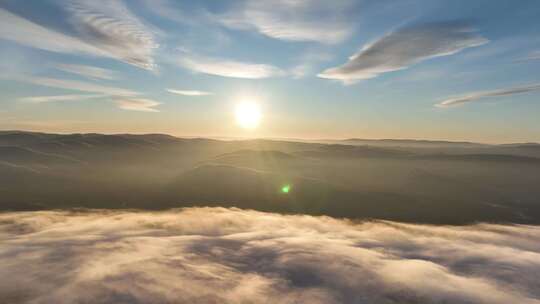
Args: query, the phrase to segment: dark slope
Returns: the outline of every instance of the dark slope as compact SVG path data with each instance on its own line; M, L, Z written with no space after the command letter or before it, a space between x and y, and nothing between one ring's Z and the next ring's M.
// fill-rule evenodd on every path
M315 150L302 151L297 153L297 154L308 157L321 158L333 158L337 159L358 158L395 158L409 156L411 153L399 150L386 148L367 146L339 145L333 144L323 146Z
M456 224L478 221L510 221L517 215L495 205L483 204L471 204L455 198L446 198L443 204L434 202L427 196L416 196L387 192L364 191L347 189L322 180L273 173L238 167L221 165L203 165L185 173L169 185L167 191L168 195L166 201L184 206L220 206L245 208L275 212L295 213L355 218L380 218L413 222L417 221L435 223L440 222ZM289 193L284 193L280 190L286 185L290 186Z
M0 133L0 210L81 207L104 208L134 208L157 209L197 205L232 206L278 212L318 214L352 218L377 218L407 221L451 224L484 221L527 223L540 223L540 165L530 145L462 147L465 143L456 143L457 147L435 149L365 145L347 145L265 140L222 141L202 138L187 139L158 134L132 135L74 134L66 135L5 131ZM280 191L284 185L290 185L290 192L285 194ZM454 143L436 143L450 146Z

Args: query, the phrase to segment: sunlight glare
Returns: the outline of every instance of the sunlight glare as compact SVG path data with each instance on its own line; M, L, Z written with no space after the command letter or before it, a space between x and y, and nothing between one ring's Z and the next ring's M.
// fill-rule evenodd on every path
M261 119L261 112L258 105L254 103L250 102L242 102L236 106L235 117L236 115L236 121L239 126L246 129L252 129L256 128L259 124Z

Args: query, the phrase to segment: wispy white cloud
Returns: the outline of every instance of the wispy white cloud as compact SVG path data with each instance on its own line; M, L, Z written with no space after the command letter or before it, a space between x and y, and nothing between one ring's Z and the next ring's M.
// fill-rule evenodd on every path
M540 51L534 51L536 52L532 52L528 58L531 60L540 60Z
M10 40L23 45L35 48L54 52L67 53L80 53L98 56L108 56L105 52L94 46L74 37L69 36L42 26L25 19L0 8L0 39Z
M410 27L406 27L390 33L361 49L361 51L349 58L348 62L341 66L328 69L317 75L322 78L341 80L345 83L350 83L360 80L373 78L383 73L405 69L409 66L431 58L452 55L465 49L482 45L489 41L479 35L469 26L461 22L449 22L429 23Z
M211 20L206 19L210 16L203 10L191 4L193 3L170 0L139 0L144 6L148 10L160 17L164 18L184 24L195 25L202 23L206 23Z
M186 54L176 62L181 66L196 72L226 77L241 78L254 79L258 79L281 76L285 75L285 72L274 66L266 64L252 63L242 62L224 59L197 56L189 54Z
M60 101L73 101L94 98L106 97L113 101L118 108L126 110L150 112L159 112L155 107L162 103L149 99L136 97L142 95L140 92L134 91L127 89L100 85L88 82L61 79L29 76L24 77L11 78L10 79L42 86L51 87L84 92L96 93L98 94L78 95L80 94L67 95L45 96L24 97L19 101L34 103L40 103Z
M518 61L540 60L540 51L532 51L534 52L530 52L528 55Z
M53 78L43 77L26 76L24 77L13 78L16 80L42 86L58 88L69 90L97 93L113 96L133 96L140 95L140 93L132 90L120 88L101 85L88 82Z
M149 99L141 98L128 98L122 97L124 98L115 98L114 101L118 108L125 110L137 111L148 112L159 112L155 107L162 103Z
M150 70L154 68L153 51L158 45L151 29L134 15L130 11L122 1L116 1L98 0L92 1L72 0L66 5L66 9L72 14L70 20L80 35L82 39L106 52L117 59L139 67Z
M313 41L330 44L341 42L351 34L353 29L352 24L348 18L355 1L343 0L334 1L316 0L307 0L303 1L293 0L263 1L249 0L241 2L240 6L235 6L225 14L216 16L221 23L229 28L248 30L253 29L266 36L277 39L293 41Z
M191 96L204 96L213 95L213 93L204 91L194 90L185 90L171 89L167 89L166 88L167 92L180 95Z
M450 98L440 102L434 106L443 108L457 106L487 98L492 97L508 96L510 95L521 94L540 90L540 84L532 84L530 85L520 86L509 88L489 91L475 92L467 94L462 96Z
M329 53L323 52L315 52L311 51L303 54L299 60L300 63L292 68L288 73L294 78L300 78L304 77L308 75L314 74L313 72L316 66L322 62L327 61L332 59L332 57Z
M30 303L122 302L145 303L311 303L315 304L354 303L418 303L539 304L540 230L538 226L480 224L460 227L407 224L383 221L357 222L321 217L284 215L223 208L190 208L164 212L95 211L53 211L0 213L0 277L9 279L0 280L0 296L4 299L22 299Z
M62 71L86 77L93 79L113 80L118 78L117 73L111 70L103 68L85 65L75 64L56 64L55 68Z
M106 97L107 95L100 94L96 94L92 95L88 94L89 95L55 95L41 96L23 97L18 100L22 102L33 103L46 103L50 102L69 101L75 101L92 99L97 98Z
M151 30L129 11L122 1L87 1L71 0L62 4L70 14L69 19L73 25L76 37L65 34L38 24L0 8L0 39L10 40L23 45L35 48L54 52L74 54L79 54L113 58L149 70L154 69L153 51L158 45Z

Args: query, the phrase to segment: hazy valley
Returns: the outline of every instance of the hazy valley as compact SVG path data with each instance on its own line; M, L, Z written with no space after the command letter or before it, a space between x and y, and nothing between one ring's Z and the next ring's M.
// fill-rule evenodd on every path
M392 140L351 140L315 143L269 140L241 140L227 141L199 138L189 139L157 134L135 135L72 134L66 135L9 131L0 132L0 209L5 210L29 210L67 208L124 208L163 209L194 206L224 206L287 213L298 213L362 219L370 218L429 223L459 224L483 221L493 222L540 223L540 187L540 144L487 145L468 143ZM287 194L281 190L284 186L291 187Z

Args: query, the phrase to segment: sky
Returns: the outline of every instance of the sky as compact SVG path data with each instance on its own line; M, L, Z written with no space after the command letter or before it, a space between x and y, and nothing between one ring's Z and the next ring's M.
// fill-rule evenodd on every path
M368 138L394 138L460 140L492 143L540 142L540 2L535 0L510 1L420 0L340 0L210 1L136 0L113 1L51 0L36 1L0 0L0 128L64 133L83 132L118 133L166 133L178 136L295 138L313 139ZM238 104L257 105L257 123L248 127L238 121Z

